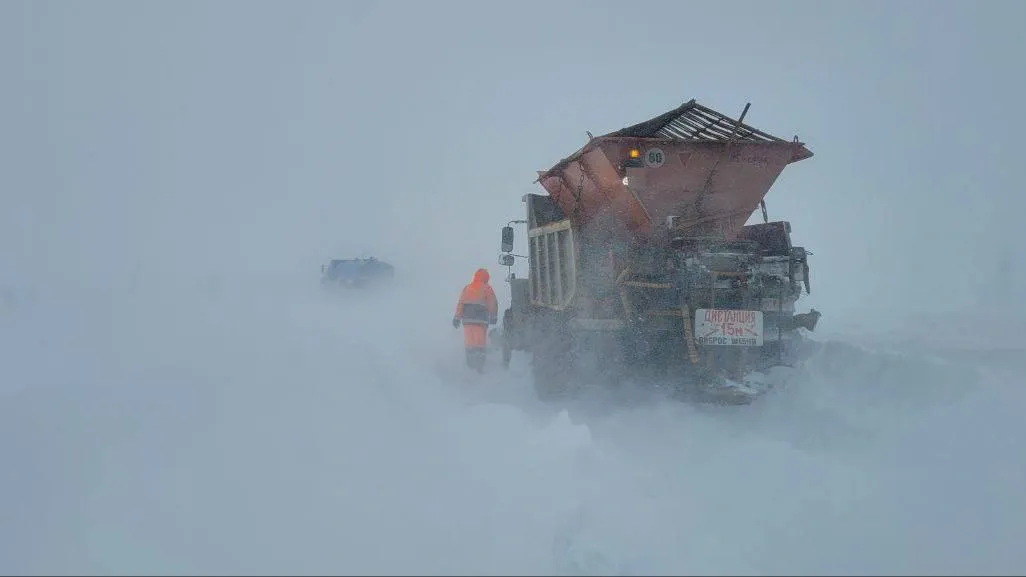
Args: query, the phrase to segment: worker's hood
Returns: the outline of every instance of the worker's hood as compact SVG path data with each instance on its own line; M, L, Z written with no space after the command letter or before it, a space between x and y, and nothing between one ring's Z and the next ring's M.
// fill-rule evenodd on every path
M490 276L487 270L483 268L479 268L475 273L473 278L473 282L479 284L486 284L490 281Z

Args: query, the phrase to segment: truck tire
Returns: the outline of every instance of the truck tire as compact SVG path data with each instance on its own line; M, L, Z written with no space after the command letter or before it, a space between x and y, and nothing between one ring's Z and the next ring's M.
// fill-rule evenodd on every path
M573 372L569 336L554 319L546 319L550 321L543 326L542 330L532 331L531 362L532 381L536 393L541 400L556 400L566 398L570 392Z
M602 390L616 388L624 378L624 359L621 340L615 334L596 332L565 332L546 340L532 351L532 375L537 396L543 400L565 400L590 389Z
M573 360L573 367L568 367L568 371L572 373L574 379L579 382L579 388L607 389L614 388L621 383L622 375L622 353L619 340L615 334L611 333L595 331L582 331L572 334L570 341L572 343L570 356Z
M543 348L536 348L533 352L531 362L532 379L535 391L540 400L559 400L567 397L570 391L571 377L570 367L567 365L568 355L564 354L559 346Z

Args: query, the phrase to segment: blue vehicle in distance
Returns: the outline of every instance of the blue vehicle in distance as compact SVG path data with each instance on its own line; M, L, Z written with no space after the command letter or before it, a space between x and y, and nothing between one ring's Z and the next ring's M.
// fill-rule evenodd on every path
M366 258L340 259L333 259L326 265L322 265L321 285L328 287L334 287L361 288L382 282L390 282L394 276L394 267L390 264L372 257Z

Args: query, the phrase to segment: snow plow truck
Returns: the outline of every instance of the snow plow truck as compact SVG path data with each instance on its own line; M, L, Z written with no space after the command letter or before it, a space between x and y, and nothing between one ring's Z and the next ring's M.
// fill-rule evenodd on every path
M514 350L529 354L534 385L540 398L562 398L589 386L610 387L626 381L658 383L686 396L712 402L747 403L763 392L746 377L790 362L802 329L814 331L820 312L796 313L796 303L803 291L810 293L808 250L793 244L789 221L769 221L764 197L786 166L814 156L797 137L787 141L744 124L750 103L736 120L691 100L665 114L599 137L590 135L586 145L548 170L538 172L537 182L548 194L525 194L526 219L509 221L502 229L500 264L510 268L511 304L504 312L500 338L507 368ZM514 255L514 226L526 224L528 255ZM527 260L528 278L516 278L511 269L517 257ZM763 222L745 225L760 207Z

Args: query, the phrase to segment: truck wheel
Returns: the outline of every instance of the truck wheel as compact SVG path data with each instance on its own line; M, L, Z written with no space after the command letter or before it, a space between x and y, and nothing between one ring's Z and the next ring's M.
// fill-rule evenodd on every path
M583 386L600 389L614 388L622 381L623 353L620 342L616 334L590 331L573 334L571 356L574 360L573 373Z
M570 391L572 368L569 364L569 354L567 343L558 339L547 339L532 349L531 367L534 390L542 401L564 399Z
M512 350L510 346L509 342L504 340L502 347L503 357L503 367L508 369L511 362Z

